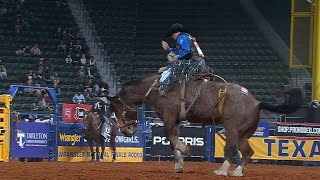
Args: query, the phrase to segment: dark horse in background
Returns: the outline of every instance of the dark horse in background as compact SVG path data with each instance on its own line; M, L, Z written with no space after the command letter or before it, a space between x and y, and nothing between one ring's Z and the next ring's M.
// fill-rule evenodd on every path
M86 116L84 119L84 135L90 147L91 153L91 162L94 162L95 157L94 148L94 141L96 144L96 162L102 162L103 160L105 148L105 138L101 133L101 129L102 125L100 119L93 113L89 111L86 112ZM115 162L116 158L116 153L115 155L116 149L116 144L115 139L116 135L117 127L116 123L110 118L109 119L110 123L110 127L111 127L109 131L110 139L110 148L112 151L112 162ZM99 152L99 147L101 147L101 155Z
M290 89L284 92L285 100L282 104L277 105L259 101L245 88L237 84L229 83L224 83L209 81L206 79L194 77L186 83L185 92L185 105L188 110L186 115L189 122L200 123L207 125L214 125L223 124L226 131L226 159L218 170L213 173L220 175L243 176L244 169L249 162L254 152L249 143L248 140L254 133L257 129L260 118L260 110L265 109L273 112L282 113L291 113L297 110L303 102L303 96L300 89ZM175 163L174 172L179 173L183 172L183 159L182 154L191 155L191 148L178 139L180 132L179 126L180 120L180 108L181 110L180 99L181 87L178 82L169 93L165 97L159 95L158 90L152 87L155 81L159 78L159 74L150 74L145 77L125 83L122 87L121 91L114 97L108 97L113 107L114 106L121 132L129 136L135 133L137 125L132 112L136 111L138 106L144 103L152 105L158 116L163 120L166 133L171 143L171 147L174 154ZM228 171L233 158L238 148L242 154L241 164L232 171ZM223 89L222 98L220 93Z

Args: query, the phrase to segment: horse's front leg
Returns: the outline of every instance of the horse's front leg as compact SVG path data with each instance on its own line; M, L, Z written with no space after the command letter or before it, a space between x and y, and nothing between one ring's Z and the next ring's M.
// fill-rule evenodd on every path
M95 155L94 157L93 141L92 140L88 140L89 148L90 146L91 156L91 162L94 162Z
M166 132L169 138L174 155L175 161L175 165L174 172L177 173L182 173L183 171L183 158L181 153L185 154L189 156L191 155L191 149L190 147L185 145L183 142L178 139L180 134L180 128L178 123L177 125L175 121L170 121L174 123L167 122L169 123L165 123Z
M101 138L101 143L100 141L101 147L101 153L100 158L101 162L103 162L105 149L105 139L102 135Z
M98 140L96 143L96 162L100 162L100 154L99 151L100 153L99 149L100 143Z
M110 120L111 124L111 129L109 133L110 133L110 148L112 151L112 162L114 163L116 160L116 139L115 141L117 129L115 122L112 119Z

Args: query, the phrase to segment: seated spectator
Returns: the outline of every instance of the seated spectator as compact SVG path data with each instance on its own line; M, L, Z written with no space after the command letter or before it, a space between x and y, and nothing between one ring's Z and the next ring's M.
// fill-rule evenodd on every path
M62 30L60 26L57 30L56 34L55 32L55 37L57 37L59 39L63 39L62 34Z
M84 95L79 91L79 92L74 95L72 99L73 102L77 104L81 104L86 102Z
M44 72L46 68L44 64L44 59L42 58L41 57L39 61L36 65L36 68L39 73L39 70L41 74L42 73Z
M93 83L92 85L92 80L91 79L87 79L84 83L83 88L84 86L84 89L88 90L88 92L92 93Z
M99 92L101 93L105 93L107 96L109 93L109 86L107 82L105 81L107 80L102 80L99 85Z
M0 66L0 78L8 77L7 76L7 72L5 67L4 64L1 63Z
M57 84L53 84L55 85L52 85L52 89L53 87L56 91L56 96L60 96L61 95L61 91L58 85Z
M38 107L37 105L38 110L43 110L43 111L47 110L47 105L45 99L46 98L42 98L38 103Z
M82 51L81 49L82 53L89 55L90 53L90 49L87 44L88 43L84 43L82 47Z
M35 89L32 87L30 88L23 88L23 93L25 96L34 97L35 95L36 89ZM28 81L26 84L26 86L32 86L32 82L33 81Z
M81 58L79 53L76 53L74 57L73 58L74 64L77 64L81 65L80 61L80 57Z
M70 55L68 55L66 59L65 58L66 64L72 64L73 61Z
M41 72L42 71L38 71L35 77L34 83L35 82L37 85L38 83L41 87L45 86L46 82L45 78Z
M77 40L75 46L74 50L76 51L74 52L80 54L82 49L82 47L79 40Z
M30 71L26 74L26 80L28 84L33 84L34 78L35 80L35 75L32 70L28 70Z
M52 85L58 85L60 83L60 79L57 72L56 72L50 77Z
M91 74L91 70L89 65L87 68L87 76L86 77L90 79L94 78L95 77Z
M41 55L41 51L39 47L38 48L38 44L33 44L35 45L31 48L30 53L32 55Z
M96 65L96 61L94 57L92 55L89 60L89 65L91 66L95 66Z
M75 52L75 46L71 40L68 46L68 53L70 54L74 54Z
M86 89L84 89L84 93L83 94L86 100L86 101L90 101L92 98L92 96L90 92Z
M43 60L45 59L41 58L40 57L40 61L36 64L36 67L37 71L41 71L41 73L45 73L43 74L47 76L45 77L48 78L48 76L51 70L52 66L49 62Z
M32 103L31 106L31 110L33 111L37 111L38 109L37 105L35 104L37 103ZM29 120L27 121L26 119L26 122L29 122Z
M82 54L82 55L80 59L80 65L85 66L87 65L87 60L85 56L85 54Z
M65 45L63 41L59 41L61 42L59 43L57 48L57 52L63 52L65 55L67 51L66 43Z
M100 89L98 83L96 82L93 86L93 91L92 91L94 96L97 96L100 92L99 93Z
M78 71L77 74L77 75L80 79L81 83L82 82L84 81L86 77L86 73L84 69L84 66L81 66Z

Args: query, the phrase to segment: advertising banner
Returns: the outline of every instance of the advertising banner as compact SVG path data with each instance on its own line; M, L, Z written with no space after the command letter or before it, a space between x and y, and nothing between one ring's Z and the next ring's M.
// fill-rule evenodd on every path
M58 129L57 139L58 145L59 146L88 146L86 139L84 139L83 130L81 129L75 129L69 128L67 129ZM119 147L143 147L143 141L144 137L142 132L138 132L134 135L131 137L126 137L118 132L117 131L116 142L116 146ZM106 146L109 147L110 140L110 136L107 137L105 141L106 142Z
M67 123L83 123L83 118L84 120L85 114L84 113L92 108L92 105L80 104L63 104L62 111L62 120Z
M91 159L91 152L89 147L71 146L58 146L58 161L73 162L90 161ZM121 148L117 147L116 152L116 162L142 162L143 160L143 148ZM104 162L112 162L112 152L109 148L105 148L104 158ZM101 153L101 148L100 151Z
M49 124L45 123L27 122L18 122L16 125L15 134L15 138L12 143L12 151L11 156L14 157L40 157L45 158L49 156L48 140Z
M291 160L314 161L320 161L320 138L308 139L309 140L301 139L284 139L274 136L270 136L267 138L257 138L253 137L249 139L249 142L254 151L253 159L259 159L280 160ZM223 147L224 149L225 142L223 138L216 134L215 137L215 157L220 158L224 157Z
M320 137L320 124L306 123L297 123L283 122L281 123L277 123L277 136L289 136L306 137Z
M267 121L260 121L257 129L253 135L253 137L268 137L269 135L270 129L269 122Z
M205 158L206 156L206 128L184 127L186 128L180 128L180 135L179 139L185 143L185 144L190 146L192 150L192 157L201 157ZM170 146L170 142L167 138L164 132L164 128L162 127L154 127L152 129L151 156L158 156L156 155L165 156L173 156L173 153Z

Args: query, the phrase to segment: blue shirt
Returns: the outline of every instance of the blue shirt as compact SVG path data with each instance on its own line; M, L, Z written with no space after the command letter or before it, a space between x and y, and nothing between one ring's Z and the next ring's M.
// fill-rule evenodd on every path
M180 47L180 49L176 48L170 48L170 49L174 54L178 55L177 59L184 59L184 55L185 56L190 53L191 49L190 51L190 39L188 35L186 34L180 34L177 39L177 43Z

